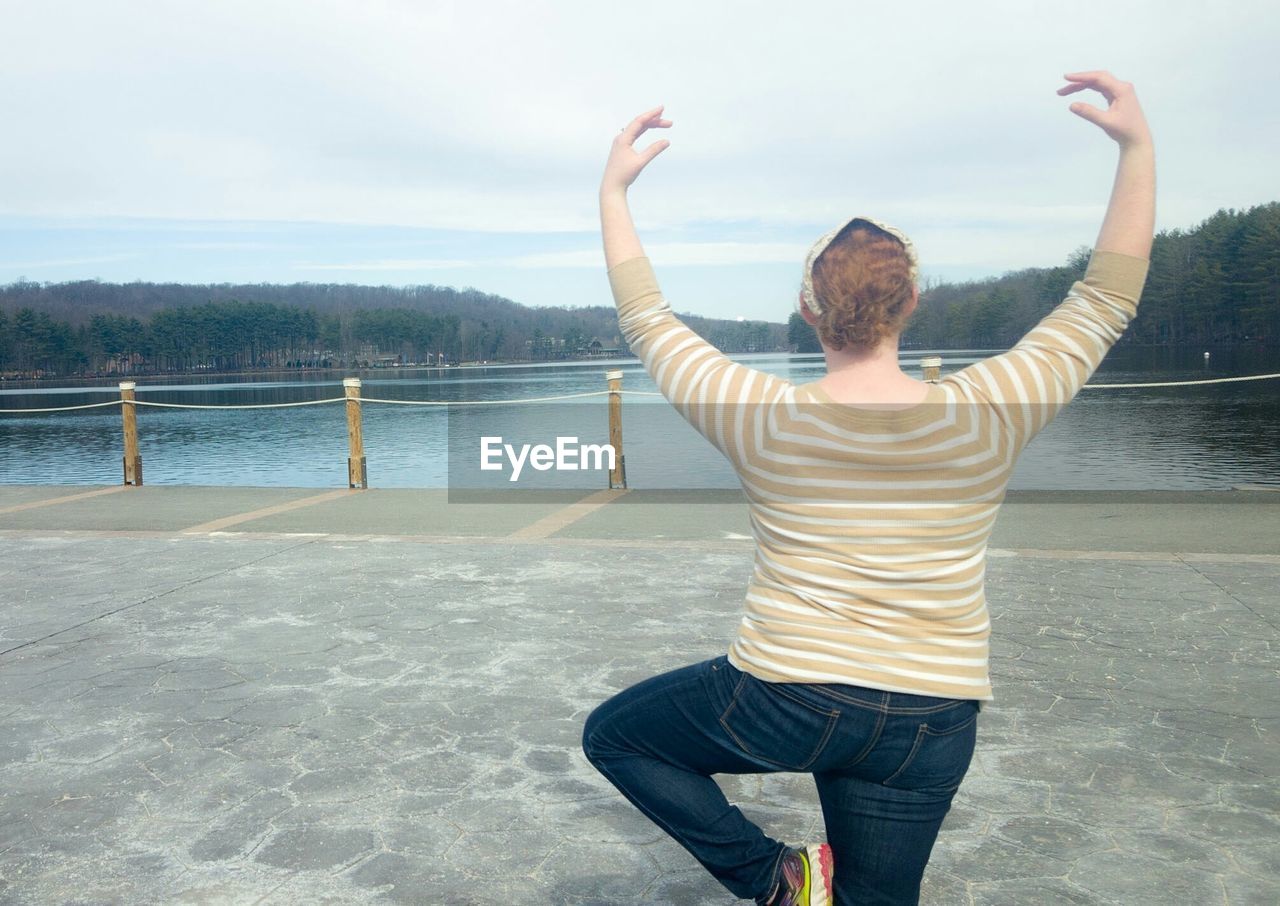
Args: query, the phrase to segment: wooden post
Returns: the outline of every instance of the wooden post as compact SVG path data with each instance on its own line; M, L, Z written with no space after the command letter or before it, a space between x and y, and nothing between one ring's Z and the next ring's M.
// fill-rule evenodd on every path
M941 356L927 356L922 358L921 364L923 375L923 380L930 383L937 383L940 377L940 373L942 361Z
M621 384L623 372L619 369L606 372L609 394L608 410L609 422L609 442L614 452L614 466L609 472L609 489L626 489L625 457L623 451L621 413Z
M361 382L360 378L346 378L343 382L346 399L346 408L350 455L348 460L349 488L367 489L367 471L362 439L361 410L359 398L360 394Z
M123 469L123 485L139 486L143 485L142 462L138 447L136 420L136 408L134 404L136 383L131 381L118 383L121 395L124 442Z

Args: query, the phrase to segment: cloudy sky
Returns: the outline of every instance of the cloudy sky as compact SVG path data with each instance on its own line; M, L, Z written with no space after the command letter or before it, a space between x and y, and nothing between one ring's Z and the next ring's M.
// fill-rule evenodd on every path
M927 279L963 279L1058 262L1096 236L1114 167L1114 145L1055 94L1064 72L1104 67L1135 83L1157 139L1160 229L1191 226L1219 209L1279 200L1280 101L1272 59L1280 42L1280 13L1273 0L1211 2L802 2L653 0L629 5L571 0L465 3L398 0L110 0L0 0L5 49L0 58L0 282L81 279L211 282L342 282L471 286L531 304L609 304L594 210L597 181L612 137L632 115L661 102L674 122L670 147L632 189L633 209L668 296L677 310L722 317L784 319L793 305L803 253L812 239L845 217L861 212L899 225L917 241Z

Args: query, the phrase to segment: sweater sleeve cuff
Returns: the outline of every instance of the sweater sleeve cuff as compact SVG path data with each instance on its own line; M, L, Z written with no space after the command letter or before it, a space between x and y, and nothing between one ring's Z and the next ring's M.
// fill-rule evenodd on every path
M1091 287L1108 291L1131 300L1136 303L1141 294L1149 268L1149 260L1116 252L1094 249L1082 282Z
M626 260L609 270L608 275L612 292L616 303L620 306L650 294L659 292L657 280L648 258L643 256Z

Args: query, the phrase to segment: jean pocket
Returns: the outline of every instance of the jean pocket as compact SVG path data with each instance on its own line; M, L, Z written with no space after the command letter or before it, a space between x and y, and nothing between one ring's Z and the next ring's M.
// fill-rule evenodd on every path
M959 787L970 765L976 742L976 724L978 715L976 707L974 713L968 718L943 728L932 727L926 722L920 724L912 748L899 768L883 781L883 785L902 789L954 793Z
M730 703L719 720L722 727L742 750L758 761L783 770L803 771L816 761L830 740L839 717L838 709L826 709L805 701L787 690L786 685L766 683L743 673Z

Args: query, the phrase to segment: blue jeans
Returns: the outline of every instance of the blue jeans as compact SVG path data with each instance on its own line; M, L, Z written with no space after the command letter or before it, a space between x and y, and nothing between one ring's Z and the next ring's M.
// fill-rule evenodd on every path
M813 773L834 858L834 891L836 904L917 904L920 882L940 825L969 766L974 746L979 702L882 691L850 685L769 683L742 672L721 657L646 680L603 703L587 718L582 743L588 760L639 809L683 846L735 896L750 899L767 895L774 887L785 845L768 837L729 802L710 775L776 772Z

